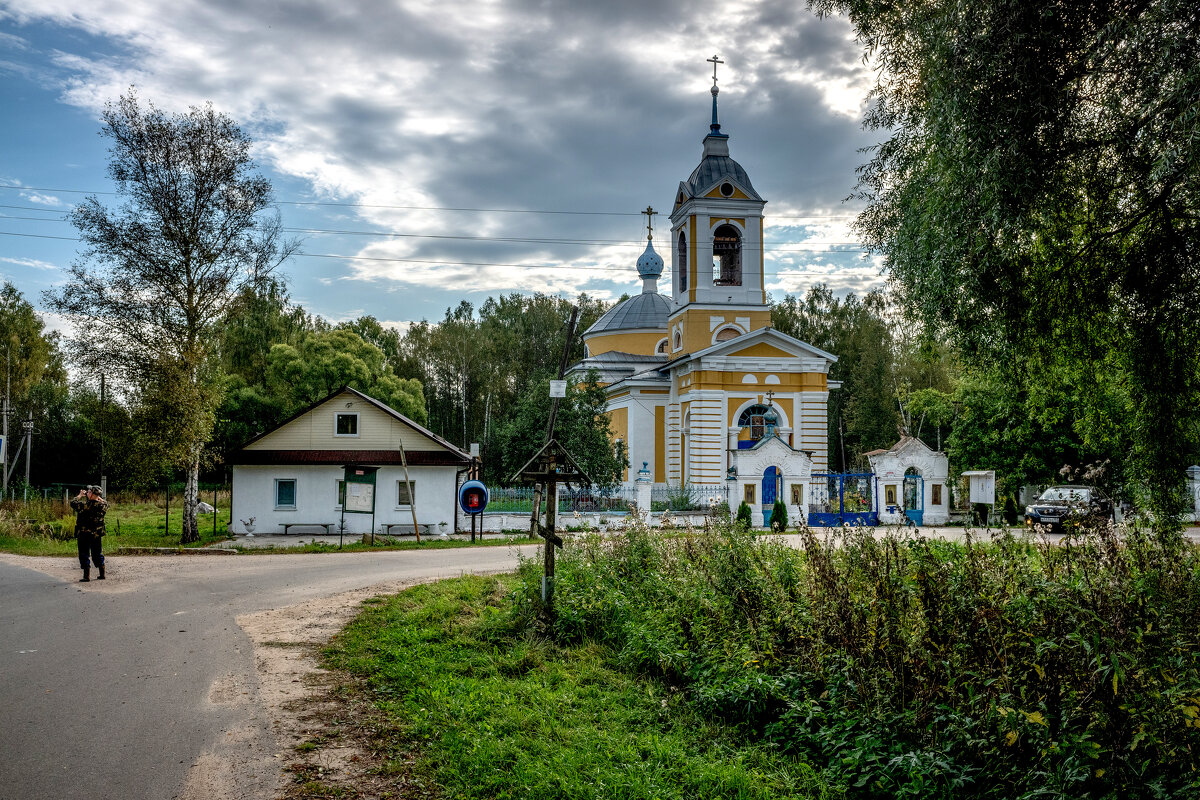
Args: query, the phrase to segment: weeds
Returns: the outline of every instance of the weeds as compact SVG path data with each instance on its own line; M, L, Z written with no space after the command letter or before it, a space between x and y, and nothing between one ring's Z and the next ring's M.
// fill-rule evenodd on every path
M923 539L898 531L877 538L870 530L848 528L824 540L805 530L800 551L726 525L666 540L637 525L621 537L587 540L567 550L559 562L554 615L544 621L536 564L526 564L510 611L518 624L560 646L597 642L613 650L622 669L678 687L699 712L734 725L748 743L766 745L817 765L851 797L1195 797L1200 788L1200 559L1189 545L1103 525L1053 544L1027 533L959 544Z

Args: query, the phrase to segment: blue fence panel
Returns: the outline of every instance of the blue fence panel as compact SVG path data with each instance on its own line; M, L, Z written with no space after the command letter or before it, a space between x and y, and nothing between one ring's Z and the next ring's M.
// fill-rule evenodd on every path
M875 507L875 475L871 473L813 473L810 483L809 508L809 525L818 527L839 526L843 524L877 526L879 513Z

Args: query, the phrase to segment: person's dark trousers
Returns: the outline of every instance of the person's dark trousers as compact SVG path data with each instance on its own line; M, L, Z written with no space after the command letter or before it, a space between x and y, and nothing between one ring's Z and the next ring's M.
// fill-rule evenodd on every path
M78 537L77 541L79 561L82 569L89 570L89 556L98 568L103 569L104 559L102 552L102 537L91 535Z

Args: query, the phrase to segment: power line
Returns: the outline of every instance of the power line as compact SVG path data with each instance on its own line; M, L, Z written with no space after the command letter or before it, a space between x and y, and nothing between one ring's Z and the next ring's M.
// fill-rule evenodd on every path
M423 206L355 203L324 201L308 201L276 200L275 204L282 205L349 208L439 211L483 213L517 213L554 215L640 217L642 212L594 211L504 208ZM74 189L0 185L0 190L33 191L112 196L119 195L114 191L93 191ZM855 219L857 214L831 214L789 215L770 215L769 219Z

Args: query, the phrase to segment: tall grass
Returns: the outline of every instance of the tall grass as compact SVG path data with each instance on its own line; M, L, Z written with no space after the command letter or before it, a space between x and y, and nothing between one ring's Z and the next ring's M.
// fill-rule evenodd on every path
M676 686L701 712L735 726L739 736L816 765L851 797L1121 798L1200 797L1200 558L1190 545L1103 526L1053 545L1027 533L959 544L923 539L899 531L877 538L862 529L846 529L835 538L819 539L808 532L799 550L731 526L666 540L638 526L614 538L592 538L566 551L559 562L553 615L541 608L538 564L524 564L511 612L523 627L559 644L598 643L611 647L622 669Z

